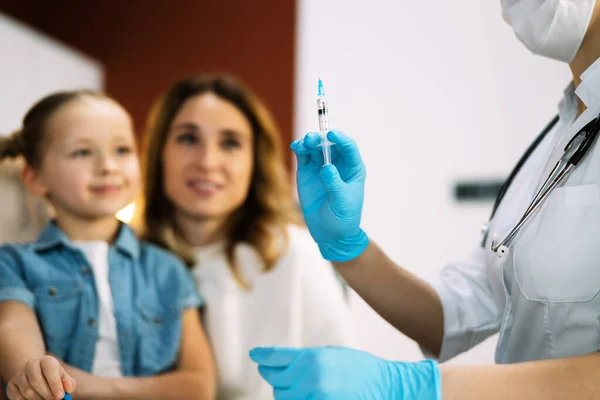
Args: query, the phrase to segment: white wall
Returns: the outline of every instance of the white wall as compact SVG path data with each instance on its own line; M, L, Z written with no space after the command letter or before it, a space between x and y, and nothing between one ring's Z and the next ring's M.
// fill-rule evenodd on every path
M31 105L40 98L54 91L83 88L94 89L103 89L103 69L100 63L4 15L0 13L0 135L9 133L19 128L22 118Z
M317 130L316 95L318 75L323 77L329 101L330 127L348 132L359 143L368 171L364 226L369 235L381 245L395 261L424 278L435 277L446 262L466 257L480 242L480 226L488 217L492 203L472 205L458 204L452 198L452 183L459 179L470 178L505 177L529 143L556 113L556 106L570 78L568 66L531 55L517 40L501 17L500 0L424 0L299 0L295 125L295 136ZM356 296L353 305L361 342L365 349L387 358L415 360L422 357L416 345L393 329ZM454 362L492 362L495 340L491 339Z

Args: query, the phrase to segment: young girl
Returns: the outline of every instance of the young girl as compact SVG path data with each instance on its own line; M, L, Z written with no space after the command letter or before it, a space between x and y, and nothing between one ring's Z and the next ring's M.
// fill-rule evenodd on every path
M29 190L48 199L55 211L56 218L45 229L36 241L25 245L8 245L0 248L0 374L6 384L6 393L10 399L61 399L67 391L77 399L212 399L215 388L214 368L209 347L199 318L198 308L203 302L190 280L184 266L171 254L138 240L130 228L115 218L115 213L135 197L139 186L139 165L130 117L120 105L103 95L86 91L55 93L38 102L24 117L22 130L0 143L0 158L25 156L23 179Z
M257 345L273 344L293 346L355 345L355 334L349 308L345 300L343 289L332 268L322 257L306 229L300 225L278 133L268 111L252 93L230 77L201 75L177 82L158 102L148 126L145 193L146 207L142 211L146 239L178 253L191 265L197 285L207 302L205 321L217 362L219 377L218 397L224 399L272 400L273 392L248 357L248 350Z

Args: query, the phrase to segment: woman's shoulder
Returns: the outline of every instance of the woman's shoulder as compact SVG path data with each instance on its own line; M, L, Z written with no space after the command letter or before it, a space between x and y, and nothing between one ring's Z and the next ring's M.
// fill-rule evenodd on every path
M288 236L288 244L287 249L284 253L282 259L293 259L296 264L305 264L328 263L322 257L315 241L314 241L307 228L300 226L291 224L286 227L286 231Z
M301 226L293 224L288 224L286 227L286 233L288 234L288 238L291 245L309 247L316 248L316 244L313 239L308 230L305 226Z

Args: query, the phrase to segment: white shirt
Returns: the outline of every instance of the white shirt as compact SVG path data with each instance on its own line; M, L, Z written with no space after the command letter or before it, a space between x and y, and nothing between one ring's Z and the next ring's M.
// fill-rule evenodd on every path
M218 398L232 400L257 400L273 398L272 388L259 376L256 365L248 358L249 349L259 346L280 346L303 347L330 345L355 346L356 340L355 331L349 307L345 298L342 285L336 276L330 263L324 260L307 230L291 225L288 230L289 238L289 247L274 268L266 273L262 272L263 265L255 251L249 245L239 245L236 250L237 261L241 274L252 286L250 290L243 289L236 281L226 260L222 243L197 249L198 264L192 270L198 289L206 301L207 307L204 314L205 324L217 362L218 374Z
M96 343L95 354L92 370L93 375L104 377L122 377L119 345L118 342L116 322L114 311L113 301L109 277L109 269L108 258L109 244L103 241L76 241L75 244L85 255L91 265L94 275L96 289L98 297L99 310L98 319L98 339Z
M439 359L444 361L474 346L496 332L500 332L495 361L502 363L568 357L597 351L600 346L600 251L600 146L595 142L586 156L563 185L555 190L541 208L525 225L515 239L507 257L501 259L490 250L491 241L503 237L515 226L551 169L562 155L565 145L584 125L597 116L600 111L600 59L582 75L582 82L575 92L572 84L565 92L565 96L559 107L560 121L535 150L515 178L490 224L490 234L484 248L478 247L468 259L450 265L444 269L438 281L433 284L442 302L444 313L444 337ZM577 94L588 109L577 119Z

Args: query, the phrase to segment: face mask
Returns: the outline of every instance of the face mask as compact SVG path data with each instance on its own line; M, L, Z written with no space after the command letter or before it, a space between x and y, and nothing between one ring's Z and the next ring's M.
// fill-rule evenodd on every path
M512 27L519 40L529 49L536 54L569 63L574 59L581 45L593 13L595 0L501 0L502 12L505 19Z

